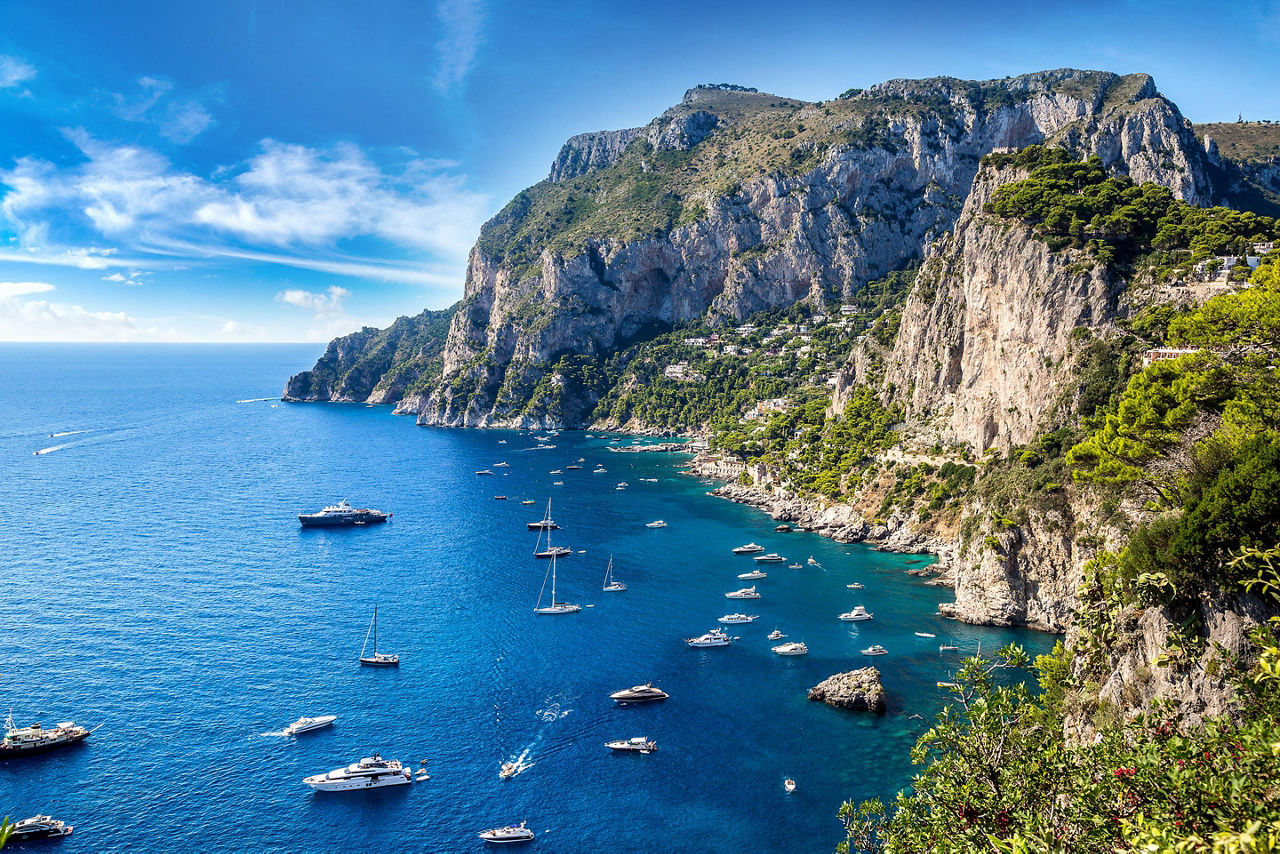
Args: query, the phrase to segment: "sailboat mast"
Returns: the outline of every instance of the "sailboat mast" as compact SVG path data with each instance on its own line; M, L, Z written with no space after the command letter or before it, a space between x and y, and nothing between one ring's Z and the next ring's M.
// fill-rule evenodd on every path
M551 566L552 588L552 607L557 603L556 590L556 554L551 545L551 531L548 527L548 549L551 553L552 567ZM549 504L548 506L548 517L549 515Z
M375 611L373 619L373 628L374 650L375 657L378 651L377 636L377 606L375 603Z

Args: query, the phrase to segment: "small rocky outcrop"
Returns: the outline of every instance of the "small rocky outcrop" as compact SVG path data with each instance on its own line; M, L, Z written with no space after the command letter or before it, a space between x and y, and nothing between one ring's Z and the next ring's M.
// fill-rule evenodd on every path
M809 690L808 699L814 701L820 701L837 708L872 711L883 714L886 709L885 696L879 671L874 666L837 674L828 678Z
M612 131L589 132L572 136L565 142L552 165L548 178L551 183L563 182L597 169L603 169L617 162L628 145L640 134L643 128L630 128Z

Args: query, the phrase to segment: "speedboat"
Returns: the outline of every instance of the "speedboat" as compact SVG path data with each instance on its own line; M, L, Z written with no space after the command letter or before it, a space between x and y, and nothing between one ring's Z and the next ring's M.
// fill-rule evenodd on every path
M521 824L491 829L478 833L478 837L487 843L498 844L506 844L530 842L537 838L533 830L526 828L526 822L519 823Z
M619 703L638 703L660 701L668 698L669 694L655 687L651 683L647 683L611 693L609 697Z
M507 500L507 496L505 495L495 495L493 500Z
M943 644L939 646L939 652L958 651L959 647L953 644Z
M521 500L521 505L531 505L535 504L535 501L531 499Z
M858 605L852 611L846 612L839 615L841 621L851 622L872 620L873 615L867 612L864 606Z
M747 615L738 613L721 616L717 621L723 624L733 624L750 623L758 619L758 615Z
M799 563L793 563L788 565L788 569L802 569L803 565Z
M932 633L922 632L914 632L915 636L925 638L936 638L936 634Z
M500 767L499 777L503 780L510 779L518 773L519 769L519 765L514 762L504 762Z
M336 769L328 773L309 776L302 780L305 784L318 791L342 791L383 787L408 784L412 782L412 772L397 760L384 760L376 754L344 767Z
M754 585L750 587L731 592L725 594L725 598L738 599L757 599L762 598L760 593L758 593Z
M549 474L558 475L563 474L563 471L559 469L554 469L556 470L551 470L550 469Z
M583 468L581 465L575 464L565 465L565 470L579 470Z
M753 561L765 563L778 563L785 562L786 558L775 553L770 553L763 555L759 555L753 558Z
M876 644L861 651L864 656L873 656L886 655L887 651L883 646Z
M634 752L648 754L657 750L657 743L642 736L605 742L605 747L615 752Z
M767 639L772 640L778 640L782 639L786 637L786 635L776 628L767 635Z
M808 653L807 645L801 642L789 642L771 648L773 653L783 656L791 656L804 655Z
M617 483L616 488L620 489L624 489L628 487L629 483L625 481Z
M657 520L653 522L646 523L646 527L651 528L663 528L667 527L667 523L662 520Z
M717 628L695 638L686 638L685 641L687 645L694 648L717 647L726 646L730 645L733 639L722 629Z
M35 839L54 838L70 835L73 831L73 827L60 820L56 820L47 815L37 815L32 817L20 820L12 826L9 841L18 842Z
M864 589L864 585L860 583L855 582L846 585L847 589Z
M740 574L736 577L740 579L749 580L762 579L767 577L767 573L761 570L757 569L750 572Z
M483 469L475 472L476 475L481 476L493 476L494 472L489 469Z
M509 468L509 463L504 461L493 463L493 467L496 468L502 467L503 468Z
M330 726L336 719L336 715L323 715L315 717L302 717L293 723L287 726L283 731L285 735L294 736L306 732Z
M607 469L601 466L593 470L593 474L600 474L607 473Z
M500 444L506 444L508 440L504 439L499 439L497 443Z
M784 782L784 790L788 793L793 793L796 788L796 783L794 779L788 778Z
M816 561L814 557L810 556L807 561L808 564L817 567L821 567L821 564L817 561Z
M733 554L753 554L765 551L765 548L753 542L732 549Z

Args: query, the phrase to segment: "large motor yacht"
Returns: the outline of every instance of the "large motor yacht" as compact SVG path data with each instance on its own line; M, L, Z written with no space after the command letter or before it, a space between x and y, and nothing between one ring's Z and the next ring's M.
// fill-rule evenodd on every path
M789 656L804 655L808 653L807 645L801 642L788 642L771 648L774 653L783 656Z
M697 637L684 639L687 645L694 648L717 647L727 646L731 644L733 639L722 629L717 628Z
M648 754L658 749L656 742L642 736L622 739L606 742L604 746L615 752L636 752L644 754Z
M611 693L610 698L620 703L636 703L660 701L668 698L669 694L655 687L651 683L647 683Z
M297 515L302 527L325 527L369 524L386 522L392 515L379 510L367 508L354 508L345 500L341 500L338 504L327 506L317 513Z
M336 715L323 715L315 717L302 717L285 728L283 732L287 735L292 736L330 726L336 719Z
M411 771L398 760L384 760L376 754L345 767L336 769L330 772L306 777L302 782L318 791L343 791L409 784L413 781Z
M737 575L738 579L751 580L762 579L767 577L767 573L758 569Z
M0 744L0 760L35 754L75 744L84 740L91 734L89 730L72 722L61 722L51 729L45 729L38 722L26 727L17 728L10 712L5 722L5 733Z
M754 561L762 563L781 563L786 561L786 558L776 553L767 553L769 554L759 555L753 558Z
M761 598L761 594L757 592L754 585L750 587L731 592L725 594L725 598L738 599L757 599Z
M765 551L765 548L753 542L732 549L733 554L753 554Z
M47 815L37 815L29 818L20 820L13 825L9 841L16 843L32 839L55 838L70 835L74 829L63 821L54 819Z
M718 622L725 624L731 624L750 623L759 618L758 615L749 615L738 613L728 614L718 618Z

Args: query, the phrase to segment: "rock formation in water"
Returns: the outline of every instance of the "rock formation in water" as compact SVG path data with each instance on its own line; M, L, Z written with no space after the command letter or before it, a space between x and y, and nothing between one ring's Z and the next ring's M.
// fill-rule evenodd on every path
M881 714L886 710L885 695L879 671L874 666L832 675L808 691L808 700L820 701L837 708L872 711Z

